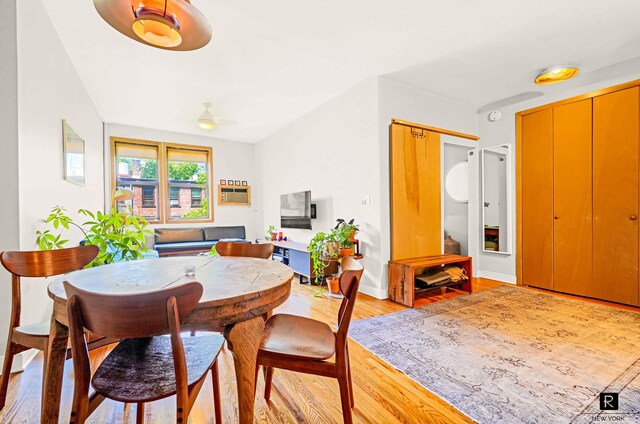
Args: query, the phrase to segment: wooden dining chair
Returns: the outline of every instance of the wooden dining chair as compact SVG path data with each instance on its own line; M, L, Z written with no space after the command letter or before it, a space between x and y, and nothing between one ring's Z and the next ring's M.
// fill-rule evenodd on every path
M212 376L215 413L215 423L221 424L220 398L217 359L223 343L223 336L218 334L195 337L181 337L181 323L197 306L203 293L203 286L197 281L158 291L137 294L109 295L89 292L78 288L65 281L64 285L67 296L67 311L74 366L74 396L70 423L83 423L105 398L127 403L137 403L136 424L144 423L144 403L176 395L176 423L186 423L200 389L210 371ZM97 368L93 376L84 335L85 330L109 337L123 339L107 356ZM95 392L89 395L90 385Z
M271 258L273 251L273 245L270 243L258 243L254 244L246 243L238 243L234 242L218 241L216 244L216 251L222 256L245 257L249 257L265 259Z
M345 424L352 423L351 409L354 405L347 339L347 335L360 280L364 269L360 263L352 257L345 257L342 261L342 271L339 282L340 290L344 297L340 306L338 316L338 328L335 333L328 324L312 319L288 314L276 314L267 320L257 359L256 380L260 364L264 367L265 381L264 398L269 401L271 390L274 368L278 368L310 374L336 378L339 384L343 415Z
M9 332L0 385L0 410L4 407L6 401L8 385L14 356L29 349L35 348L43 351L46 358L50 325L49 321L37 324L20 326L21 306L21 277L46 277L68 273L83 268L93 260L99 252L99 247L92 245L86 245L72 248L43 251L7 251L0 253L0 262L12 275L12 294Z

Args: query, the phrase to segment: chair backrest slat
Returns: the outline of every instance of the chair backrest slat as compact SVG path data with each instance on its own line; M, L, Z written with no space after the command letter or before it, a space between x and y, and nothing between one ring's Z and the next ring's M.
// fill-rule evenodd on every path
M89 264L99 254L99 248L94 245L86 245L71 248L54 250L34 251L5 251L0 254L0 261L7 270L13 274L22 277L46 277L68 273L82 268Z
M273 253L273 245L270 243L261 243L253 244L220 241L216 243L216 250L221 256L244 257L248 257L265 259L269 259Z
M193 282L157 291L144 293L111 295L89 292L74 286L66 280L64 286L68 298L75 296L79 299L79 307L84 327L91 332L110 338L136 338L169 333L169 324L167 320L167 303L171 296L175 298L181 321L196 308L203 293L203 286L198 282Z
M350 323L353 310L355 303L359 285L364 269L362 265L352 256L342 258L342 272L339 281L339 285L343 298L338 315L338 335L342 337L337 338L337 343L346 343L346 337Z

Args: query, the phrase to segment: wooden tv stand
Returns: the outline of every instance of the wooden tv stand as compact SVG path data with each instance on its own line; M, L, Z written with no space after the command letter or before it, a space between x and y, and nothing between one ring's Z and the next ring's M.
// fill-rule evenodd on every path
M299 282L303 284L305 276L310 283L315 276L313 269L313 264L307 244L293 241L270 241L274 246L273 259L279 261L288 266L299 275ZM330 261L324 273L326 276L338 274L338 260Z
M428 256L388 261L388 291L390 300L400 303L409 307L413 307L416 293L415 286L415 277L420 275L430 268L441 267L444 265L456 265L465 270L468 277L467 281L451 282L445 284L429 287L427 290L443 287L459 286L460 290L472 293L472 286L471 282L472 274L472 258L467 256L445 254L443 255Z

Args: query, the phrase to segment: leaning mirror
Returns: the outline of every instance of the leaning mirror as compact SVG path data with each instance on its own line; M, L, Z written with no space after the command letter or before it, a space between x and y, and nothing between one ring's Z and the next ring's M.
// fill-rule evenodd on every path
M63 166L64 172L64 179L70 182L81 186L85 186L85 142L83 138L75 132L65 119L63 122L63 150L64 162Z
M511 202L511 162L509 145L502 145L482 149L481 167L482 171L482 238L482 251L506 254L511 254L511 220L512 207Z

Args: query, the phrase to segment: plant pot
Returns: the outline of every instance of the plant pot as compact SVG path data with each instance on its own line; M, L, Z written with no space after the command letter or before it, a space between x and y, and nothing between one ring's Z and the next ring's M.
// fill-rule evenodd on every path
M271 240L273 241L277 241L277 239L278 233L276 232L272 232L271 235Z
M349 248L340 248L340 256L343 257L349 256L353 256L354 252L354 248L353 246Z
M355 237L356 233L357 230L353 229L349 234L349 238L352 243L355 243L357 241Z
M324 257L329 259L333 258L337 258L339 255L339 246L338 242L333 241L329 241L325 243L323 255Z
M339 288L339 279L338 275L333 277L327 277L326 279L329 292L329 295L333 297L342 297L342 295Z

